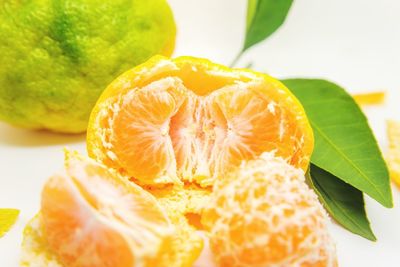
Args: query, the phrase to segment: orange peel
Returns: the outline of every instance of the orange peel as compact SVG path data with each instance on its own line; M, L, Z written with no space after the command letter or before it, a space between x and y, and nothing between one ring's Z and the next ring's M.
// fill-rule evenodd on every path
M396 185L400 187L400 122L392 120L388 120L387 123L387 134L388 138L389 146L387 157L387 161L391 178Z
M383 104L385 100L386 94L384 91L375 91L377 92L364 93L354 94L353 97L356 102L360 105L376 105Z

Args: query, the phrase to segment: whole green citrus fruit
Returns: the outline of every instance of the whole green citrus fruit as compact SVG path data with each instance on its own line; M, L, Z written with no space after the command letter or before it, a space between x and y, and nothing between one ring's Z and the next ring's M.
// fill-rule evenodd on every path
M76 133L85 131L90 112L101 92L117 75L146 60L154 54L170 55L174 47L176 29L172 13L166 0L5 0L0 2L0 119L9 123L23 127L37 129L48 129L60 132Z

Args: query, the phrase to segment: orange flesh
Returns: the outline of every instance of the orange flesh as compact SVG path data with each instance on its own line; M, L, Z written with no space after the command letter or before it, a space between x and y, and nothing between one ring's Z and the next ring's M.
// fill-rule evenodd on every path
M111 116L110 129L108 138L112 146L111 151L115 156L119 168L141 183L146 184L172 182L172 183L195 182L203 186L210 186L218 175L245 160L254 159L264 151L275 151L276 155L282 157L294 166L306 169L312 148L310 133L305 132L305 117L298 116L298 109L292 107L298 105L286 91L273 87L260 79L255 81L245 77L236 78L208 72L205 66L199 65L190 68L183 63L178 71L169 71L158 74L146 80L137 82L138 87L120 95L117 111Z
M43 228L49 248L53 251L65 266L86 267L115 267L136 266L137 262L150 262L168 243L173 229L168 219L151 195L139 187L128 182L126 183L114 176L106 169L95 164L77 160L67 163L67 174L53 176L45 185L42 193L41 216Z
M47 242L52 250L56 252L63 264L70 266L90 267L95 266L103 267L110 266L132 266L134 262L133 255L128 245L122 236L106 225L88 216L91 211L76 198L73 196L76 194L62 177L53 177L46 186L43 191L42 212ZM52 186L57 184L57 188Z
M303 173L299 170L294 168L280 158L275 158L269 154L263 154L260 159L242 163L238 169L228 174L222 179L218 179L209 200L205 205L202 215L201 222L210 235L210 247L219 266L223 267L270 266L282 267L287 266L297 266L332 267L337 266L334 244L328 233L326 215L315 194L305 183Z
M47 240L52 250L56 252L66 266L82 267L135 266L139 262L147 266L178 266L168 262L173 258L190 257L183 266L190 266L201 249L201 242L187 249L182 249L183 243L196 241L189 232L180 231L183 237L171 241L169 220L202 228L204 203L208 203L209 194L216 188L211 189L217 178L225 179L225 174L244 160L251 160L268 151L296 168L307 169L313 146L312 132L302 107L284 86L270 77L241 70L232 70L196 59L182 59L175 61L161 60L155 65L151 62L145 67L123 75L111 84L101 97L93 112L88 131L88 153L112 169L127 175L154 195L158 201L149 197L147 192L136 186L130 189L110 178L105 168L87 167L83 171L87 176L81 179L71 170L66 177L54 177L45 187L42 197L42 217ZM287 227L287 233L276 233L267 245L253 249L244 248L237 256L239 260L252 266L259 261L273 261L290 254L282 242L289 239L294 242L293 248L303 253L297 246L301 239L313 232L312 227ZM230 227L229 233L217 235L216 242L212 245L214 252L228 245L227 236L235 245L246 243L243 226L247 237L255 238L271 230L261 219L243 221L240 216L221 223ZM244 177L242 187L251 184L259 188L254 190L254 196L262 200L267 194L267 186L258 186L253 178ZM249 200L249 191L233 196L240 206L258 202ZM218 217L217 210L209 209L205 227L208 231ZM231 257L222 255L219 259L223 266L233 266ZM261 203L258 212L263 214L274 205ZM286 216L291 217L296 208L284 210ZM173 67L159 66L168 61ZM298 202L301 211L304 203ZM275 225L281 224L278 217ZM148 248L157 250L149 253ZM168 220L162 209L167 212ZM157 203L163 203L159 209Z

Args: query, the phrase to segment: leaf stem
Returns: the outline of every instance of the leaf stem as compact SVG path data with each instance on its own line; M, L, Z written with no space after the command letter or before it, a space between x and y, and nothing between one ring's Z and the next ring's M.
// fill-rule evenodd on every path
M244 50L241 50L236 56L233 60L229 65L229 67L233 68L237 63L243 54L244 52Z

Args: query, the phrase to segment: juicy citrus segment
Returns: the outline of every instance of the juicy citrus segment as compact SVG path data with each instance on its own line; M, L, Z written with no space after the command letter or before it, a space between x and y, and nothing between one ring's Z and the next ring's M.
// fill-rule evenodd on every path
M215 101L225 118L227 124L226 129L226 137L222 146L223 154L222 164L221 170L226 169L226 166L237 166L242 161L256 158L260 154L265 151L276 151L276 154L286 159L295 166L301 166L308 163L308 159L303 162L304 159L295 152L303 148L304 142L301 140L303 133L296 132L296 128L292 128L291 122L296 121L295 114L270 99L278 99L279 96L273 96L278 92L272 91L261 92L253 85L248 88L244 88L237 86L219 90L217 95Z
M360 105L373 105L382 104L385 100L385 92L383 91L378 91L376 92L366 93L354 94L353 97L356 102Z
M77 192L72 191L72 185L67 183L67 180L62 177L53 177L46 185L42 195L43 199L42 203L43 221L46 234L46 238L52 250L56 252L58 256L65 265L70 266L132 266L134 262L134 256L127 242L121 234L115 229L102 222L90 217L90 209L82 205L82 199L77 198ZM78 235L79 232L83 232Z
M210 245L219 266L272 266L276 267L297 266L301 267L310 266L330 267L337 265L334 245L329 235L327 227L327 216L313 191L306 186L304 179L304 173L290 165L283 159L275 156L271 153L263 153L259 159L245 162L237 169L222 177L215 183L213 192L202 214L202 222L206 229L210 231Z
M133 183L126 182L115 173L96 163L73 155L67 155L66 174L54 175L46 184L42 193L41 216L44 234L49 247L57 256L64 265L81 267L100 266L137 266L139 262L143 266L151 266L147 264L163 253L169 245L174 229L166 216L151 195Z
M394 182L400 187L400 122L395 121L391 120L387 120L387 131L389 146L387 160L391 177Z
M303 109L295 97L279 82L268 76L245 70L231 69L200 59L183 57L172 60L158 56L148 62L122 75L106 89L93 110L88 130L88 151L91 156L135 179L142 184L195 182L203 186L210 186L219 174L238 164L243 160L254 159L264 151L273 151L293 165L306 170L313 147L312 132Z
M151 84L139 91L132 91L125 95L118 115L114 118L113 129L113 139L112 143L114 150L121 164L129 175L135 177L139 177L143 180L152 179L156 177L160 179L170 179L176 176L176 166L174 158L174 152L169 133L171 118L176 112L184 98L178 94L174 81L162 80Z
M165 247L164 251L168 250L168 253L162 253L156 258L149 260L147 266L162 266L191 267L193 263L198 257L203 247L203 242L200 236L196 234L194 230L184 219L184 217L177 217L172 220L177 229L176 235L171 241L169 247ZM22 249L20 264L24 267L38 267L38 266L65 267L60 262L57 256L49 247L45 236L42 229L41 216L40 214L32 219L27 225L24 230Z

